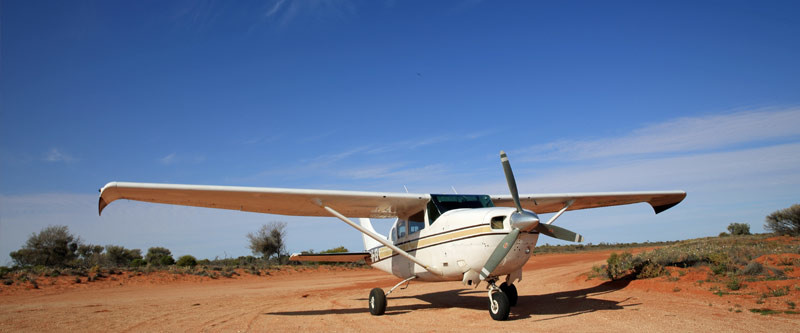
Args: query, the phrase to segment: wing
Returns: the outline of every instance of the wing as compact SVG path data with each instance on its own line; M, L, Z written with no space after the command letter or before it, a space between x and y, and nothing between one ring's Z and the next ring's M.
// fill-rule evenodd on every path
M686 196L685 191L662 191L658 192L613 192L546 194L520 195L520 200L523 208L531 210L538 214L556 212L562 209L568 201L574 200L573 204L567 210L575 210L602 207L622 205L644 202L649 203L657 214L674 206L681 202ZM500 206L515 207L514 203L511 195L490 196L496 206Z
M370 254L367 252L360 252L358 253L336 253L314 254L301 254L295 253L290 256L290 260L295 261L318 262L357 262L363 259L366 263L370 263Z
M270 188L168 184L110 182L100 190L99 213L110 203L119 199L125 199L158 203L237 210L272 214L306 216L330 216L329 212L320 207L321 203L334 208L345 216L358 217L384 218L411 215L423 209L431 197L427 194L389 193L371 192Z

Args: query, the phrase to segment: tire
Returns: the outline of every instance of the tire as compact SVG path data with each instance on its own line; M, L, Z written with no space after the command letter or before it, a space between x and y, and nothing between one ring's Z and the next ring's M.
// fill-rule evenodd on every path
M509 305L512 307L517 305L518 297L517 288L512 284L506 284L506 282L503 282L499 287L503 293L505 293L509 301Z
M499 321L503 321L508 319L510 311L509 301L505 293L501 292L496 292L491 295L489 306L489 311L492 319Z
M377 316L384 315L387 304L386 297L382 289L378 288L375 288L371 290L369 298L369 309L371 314Z

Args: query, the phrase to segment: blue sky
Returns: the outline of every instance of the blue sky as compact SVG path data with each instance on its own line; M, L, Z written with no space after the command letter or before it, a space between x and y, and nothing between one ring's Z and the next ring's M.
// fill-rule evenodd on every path
M245 234L272 220L289 221L289 250L326 249L341 245L360 251L360 235L336 219L277 216L117 201L97 217L97 189L110 181L127 181L380 191L447 192L508 193L498 155L507 150L522 193L683 189L689 193L684 203L656 217L645 204L567 213L557 223L584 234L588 242L670 240L716 235L732 222L750 223L753 230L761 233L764 215L797 202L800 182L800 32L796 1L299 1L212 1L3 1L0 10L0 265L9 263L8 252L18 249L29 235L51 224L64 224L90 244L120 244L134 249L165 245L175 253L208 258L247 255ZM389 222L383 221L377 226L385 233Z

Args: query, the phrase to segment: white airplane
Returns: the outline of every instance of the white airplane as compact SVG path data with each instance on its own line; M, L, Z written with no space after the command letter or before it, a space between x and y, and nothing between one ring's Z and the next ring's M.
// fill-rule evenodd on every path
M386 293L380 288L371 289L368 307L372 315L383 315L387 305L386 297L398 287L415 279L422 281L462 281L464 285L477 287L482 280L487 282L490 316L496 320L508 319L511 306L516 305L518 296L514 283L522 279L522 267L529 259L541 234L568 241L582 242L583 236L552 224L564 211L648 202L657 214L680 203L687 194L683 191L580 193L519 195L507 155L501 151L501 159L511 195L417 194L220 186L111 182L100 190L99 213L111 202L119 199L296 216L334 216L361 232L366 252L327 254L293 254L290 259L301 261L365 261L372 266L403 279ZM397 217L388 237L377 233L373 228L369 218L386 218ZM556 212L545 224L540 221L537 214ZM359 223L352 222L347 216L360 218Z

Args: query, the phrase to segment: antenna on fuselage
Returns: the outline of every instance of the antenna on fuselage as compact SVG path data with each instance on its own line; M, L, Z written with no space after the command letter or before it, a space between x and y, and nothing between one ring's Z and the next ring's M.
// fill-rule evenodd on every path
M403 185L404 189L405 189L406 193L409 193L409 191L407 187L405 186L407 185Z
M454 187L454 186L451 185L451 189L453 190L454 194L458 194L458 193Z

